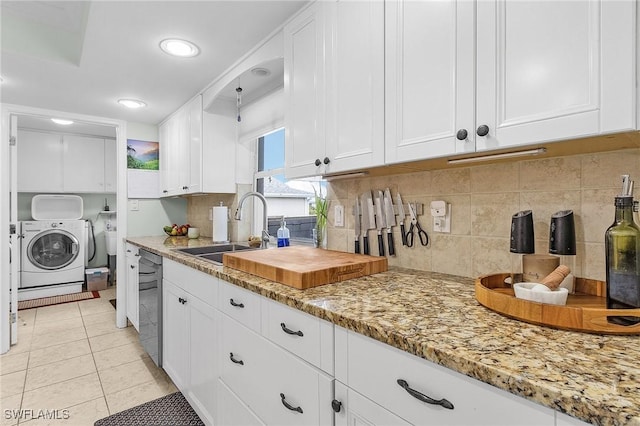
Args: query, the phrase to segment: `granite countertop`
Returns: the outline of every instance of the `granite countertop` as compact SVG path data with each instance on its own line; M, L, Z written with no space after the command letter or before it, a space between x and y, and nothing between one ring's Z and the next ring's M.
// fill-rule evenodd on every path
M176 252L175 248L211 245L212 240L204 238L194 240L172 237L131 237L127 241L165 257L205 272L272 299L487 383L594 424L611 425L640 425L640 336L608 336L558 330L509 319L482 306L475 299L474 280L470 278L398 268L370 276L304 290L299 290L226 267L220 266Z

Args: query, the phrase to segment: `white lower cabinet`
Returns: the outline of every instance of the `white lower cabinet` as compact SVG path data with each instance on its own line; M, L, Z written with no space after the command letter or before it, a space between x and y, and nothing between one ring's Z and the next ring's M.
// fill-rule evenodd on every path
M138 332L139 330L139 249L135 246L131 244L127 244L125 249L126 269L126 313L127 317Z
M397 416L412 424L429 425L519 425L552 426L556 423L554 410L543 406L412 355L359 334L336 327L336 379Z
M218 405L221 409L217 413L216 425L237 426L263 426L265 425L249 407L219 378L217 391Z
M331 408L331 402L333 398L333 378L317 369L226 315L221 314L220 351L220 378L241 400L254 413L266 424L275 425L316 425L333 423L333 412ZM223 416L228 419L231 414L226 412ZM238 424L234 419L230 424Z
M335 426L367 426L384 425L389 426L394 425L409 426L410 424L381 406L366 398L357 392L336 380L335 383L335 403L337 412L335 416Z
M218 313L216 309L218 280L217 278L169 260L165 259L163 265L163 367L174 383L183 394L206 425L214 424L214 414L216 410L216 391L218 375L218 369L216 356L217 348Z

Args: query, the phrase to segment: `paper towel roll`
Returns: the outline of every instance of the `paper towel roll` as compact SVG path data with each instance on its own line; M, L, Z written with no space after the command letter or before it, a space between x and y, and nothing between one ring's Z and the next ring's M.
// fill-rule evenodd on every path
M213 206L213 218L212 222L213 228L212 238L214 242L228 242L228 207L224 206Z

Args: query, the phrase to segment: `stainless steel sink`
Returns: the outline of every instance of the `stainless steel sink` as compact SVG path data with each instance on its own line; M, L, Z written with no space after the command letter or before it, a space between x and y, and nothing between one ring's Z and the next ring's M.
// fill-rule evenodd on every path
M232 243L230 244L225 244L208 246L176 249L176 251L196 257L213 262L213 263L222 264L222 258L224 253L230 253L238 251L257 250L261 248L253 248L246 245Z

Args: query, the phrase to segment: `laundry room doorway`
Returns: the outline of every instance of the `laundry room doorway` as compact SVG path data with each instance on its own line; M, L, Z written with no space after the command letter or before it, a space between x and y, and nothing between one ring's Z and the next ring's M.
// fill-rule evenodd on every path
M22 223L33 219L29 207L34 196L41 194L76 194L89 202L83 219L92 218L106 222L117 231L117 240L121 241L126 234L126 208L118 209L117 214L103 219L93 213L110 204L114 206L127 206L126 157L126 125L124 121L14 105L2 104L2 146L0 150L0 226L9 232L0 232L0 353L6 353L19 340L18 315L18 297L20 293L22 268ZM84 267L91 267L90 258L95 263L106 259L106 249L103 242L93 241L93 253L88 242L80 238L77 247L73 244L68 245L74 250L84 250L82 270L84 280ZM116 274L125 276L123 248L118 246ZM118 303L116 319L116 325L121 328L126 326L126 312L119 307L125 303ZM44 290L53 289L58 283L42 280ZM117 299L124 300L124 287L117 289ZM73 143L80 147L75 156L69 152ZM99 164L104 159L102 169L88 162ZM98 179L91 179L90 172Z

